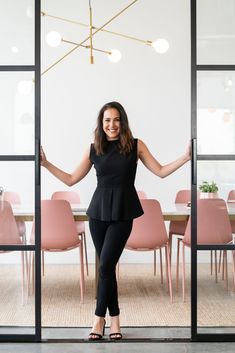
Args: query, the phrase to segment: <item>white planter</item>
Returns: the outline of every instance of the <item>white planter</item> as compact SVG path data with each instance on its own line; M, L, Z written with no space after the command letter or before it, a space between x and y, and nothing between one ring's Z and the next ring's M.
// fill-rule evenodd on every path
M216 193L218 192L214 193L200 192L200 199L214 198L218 198L218 193Z

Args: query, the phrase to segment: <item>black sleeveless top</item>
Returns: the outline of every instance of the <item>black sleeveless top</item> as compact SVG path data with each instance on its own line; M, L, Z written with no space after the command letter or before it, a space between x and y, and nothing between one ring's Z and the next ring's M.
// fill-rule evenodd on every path
M125 155L121 153L118 147L118 140L107 141L107 147L106 152L102 155L97 155L92 143L90 150L90 159L96 170L97 182L97 186L87 211L87 215L91 218L106 221L130 220L140 216L144 213L134 186L137 164L137 139L134 139L134 144L131 152Z

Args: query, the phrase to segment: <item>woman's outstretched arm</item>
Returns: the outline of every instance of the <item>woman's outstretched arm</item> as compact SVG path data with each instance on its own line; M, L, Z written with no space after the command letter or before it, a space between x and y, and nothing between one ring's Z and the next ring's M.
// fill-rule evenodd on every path
M151 172L160 177L163 178L171 174L182 166L188 161L191 159L191 146L188 146L186 153L176 160L170 163L165 165L161 165L154 157L150 152L144 142L140 140L138 140L138 156L142 162Z
M71 173L69 173L65 172L57 167L47 160L45 153L41 147L41 165L44 167L52 174L57 178L64 183L69 186L71 186L75 184L81 180L87 175L90 170L92 166L92 164L89 158L89 149L85 152L83 156L81 161L75 170Z

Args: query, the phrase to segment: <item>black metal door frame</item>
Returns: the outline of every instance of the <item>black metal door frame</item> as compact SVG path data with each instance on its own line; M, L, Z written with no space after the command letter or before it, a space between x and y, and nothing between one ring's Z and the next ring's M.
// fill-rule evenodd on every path
M201 245L197 244L197 161L203 160L206 161L215 161L219 160L223 161L230 160L235 160L235 155L197 155L197 72L204 71L235 71L235 65L197 65L197 0L191 0L191 126L192 148L192 160L191 183L191 194L192 198L191 219L192 238L191 255L191 337L192 341L235 341L235 334L225 333L218 334L198 333L197 316L197 251L220 250L235 250L235 245Z
M35 162L35 245L0 245L0 250L18 251L22 251L22 250L35 252L35 334L0 334L0 341L15 342L41 342L41 261L40 226L41 222L40 203L40 124L41 102L41 0L35 0L35 14L34 12L35 20L35 39L34 37L35 47L34 51L35 55L35 60L34 65L0 65L0 72L20 72L29 71L34 72L35 86L35 99L34 103L35 109L35 155L0 155L0 161L31 161Z

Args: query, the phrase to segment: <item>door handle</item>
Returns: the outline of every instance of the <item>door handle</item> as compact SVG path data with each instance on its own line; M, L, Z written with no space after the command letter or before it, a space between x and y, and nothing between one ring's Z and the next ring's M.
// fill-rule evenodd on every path
M192 185L196 185L197 181L197 174L196 176L197 172L197 142L196 138L193 138L192 141L192 170L191 174L192 178Z

